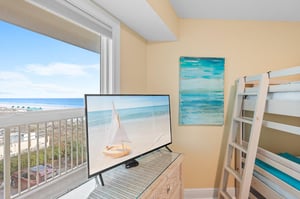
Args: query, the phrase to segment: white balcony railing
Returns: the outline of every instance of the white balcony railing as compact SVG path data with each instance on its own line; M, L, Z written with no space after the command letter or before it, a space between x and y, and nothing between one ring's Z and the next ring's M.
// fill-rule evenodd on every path
M84 109L62 109L60 110L0 113L0 181L1 187L0 198L16 198L47 184L62 177L66 174L72 171L77 170L86 165L86 142Z

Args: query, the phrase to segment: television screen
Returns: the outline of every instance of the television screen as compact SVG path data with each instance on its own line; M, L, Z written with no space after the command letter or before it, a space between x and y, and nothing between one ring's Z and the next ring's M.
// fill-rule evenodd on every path
M89 177L100 173L110 168L147 153L172 143L171 134L170 99L168 95L105 95L85 94L85 106L88 159L88 173Z

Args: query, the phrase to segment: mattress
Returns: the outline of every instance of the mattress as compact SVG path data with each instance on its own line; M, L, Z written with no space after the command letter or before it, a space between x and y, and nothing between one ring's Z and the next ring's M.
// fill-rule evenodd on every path
M255 164L259 167L263 169L274 176L293 187L297 190L300 191L300 181L288 175L281 171L262 161L258 159L256 159ZM253 175L269 187L278 193L286 198L290 198L295 199L299 197L293 195L287 191L283 189L278 185L270 180L266 177L256 171L254 171ZM300 164L300 158L299 158L288 153L281 153L280 156L285 158L298 164Z

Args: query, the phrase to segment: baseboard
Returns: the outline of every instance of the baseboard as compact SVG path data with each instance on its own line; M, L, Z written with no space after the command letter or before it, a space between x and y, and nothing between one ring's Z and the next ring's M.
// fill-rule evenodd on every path
M218 189L212 188L195 188L191 189L184 189L184 199L213 199L217 198L218 194ZM233 188L229 188L228 191L230 195L234 196L235 189Z

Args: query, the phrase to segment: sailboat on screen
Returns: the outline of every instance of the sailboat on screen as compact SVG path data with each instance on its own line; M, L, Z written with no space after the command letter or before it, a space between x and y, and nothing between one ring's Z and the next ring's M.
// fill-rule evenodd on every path
M123 126L120 121L119 113L117 112L113 102L112 107L112 117L111 126L109 130L109 137L110 135L109 143L102 152L107 156L114 158L119 158L127 155L130 154L131 149L130 148L126 143L130 143L131 142Z

